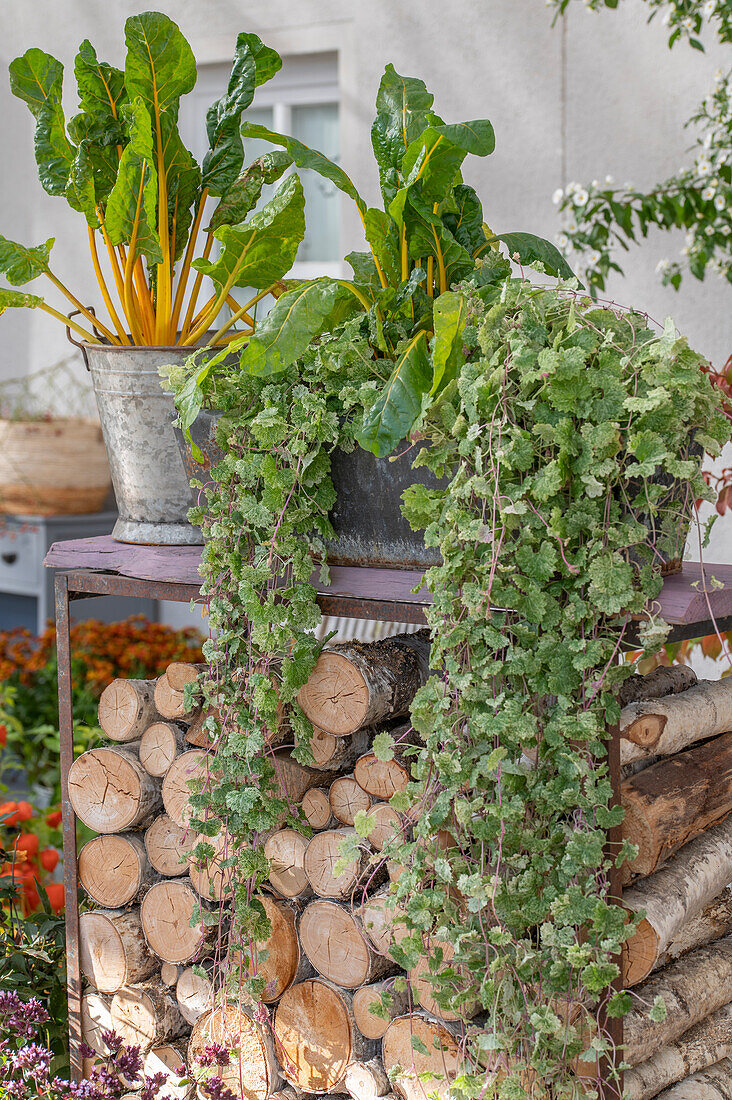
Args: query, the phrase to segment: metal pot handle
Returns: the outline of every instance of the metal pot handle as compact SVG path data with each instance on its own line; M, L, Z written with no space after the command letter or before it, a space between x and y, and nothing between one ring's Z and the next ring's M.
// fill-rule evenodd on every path
M78 348L81 352L87 371L90 369L86 350L83 344L74 338L71 333L70 327L66 325L66 335L69 342ZM77 315L81 315L82 310L74 310L67 315L69 320ZM95 316L95 311L93 306L86 306L88 312ZM93 326L95 333L102 338L98 330Z

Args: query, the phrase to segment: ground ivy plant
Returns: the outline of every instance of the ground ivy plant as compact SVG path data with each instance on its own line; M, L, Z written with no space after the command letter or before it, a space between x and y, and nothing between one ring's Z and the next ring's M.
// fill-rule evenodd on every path
M631 927L610 897L605 832L623 813L613 808L606 759L606 726L619 716L614 691L633 666L618 660L634 629L647 653L661 645L665 630L647 609L661 588L660 561L680 556L694 499L709 494L699 471L702 447L716 455L729 432L701 363L670 323L659 333L641 316L597 307L570 282L548 287L508 276L505 262L491 254L456 290L465 302L461 365L417 419L411 439L424 442L414 462L450 479L446 489L416 485L405 494L403 513L443 560L427 572L433 673L413 703L412 783L391 801L404 820L403 832L370 863L391 859L404 867L391 892L407 934L395 951L406 971L427 951L437 1003L459 1015L464 1065L451 1089L456 1100L488 1095L513 1098L597 1096L597 1082L578 1083L570 1065L590 1041L599 1053L609 1048L606 1018L627 1011L632 995L612 990L618 952ZM379 392L368 316L351 317L279 374L264 378L232 371L217 375L215 402L224 411L216 433L226 455L211 472L194 515L205 535L203 574L213 633L205 651L213 673L204 691L218 712L207 720L217 755L215 779L194 795L200 829L212 839L224 828L233 836L233 935L249 959L268 925L255 895L268 873L260 838L285 821L307 833L296 807L277 795L269 739L284 705L299 759L308 762L310 726L294 700L320 652L312 631L320 619L312 573L323 566L334 492L329 470L333 448L353 446ZM262 988L250 964L239 989L256 998ZM369 821L361 815L354 843L368 852ZM388 731L380 732L377 751L386 758L394 751ZM214 849L204 841L197 853L205 859Z

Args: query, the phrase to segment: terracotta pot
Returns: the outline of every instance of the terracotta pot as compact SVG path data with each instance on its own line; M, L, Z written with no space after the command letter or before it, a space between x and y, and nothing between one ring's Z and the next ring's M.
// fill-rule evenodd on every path
M111 487L110 473L100 425L96 420L77 418L55 418L46 420L22 421L0 420L0 512L7 514L57 515L95 513L103 509Z

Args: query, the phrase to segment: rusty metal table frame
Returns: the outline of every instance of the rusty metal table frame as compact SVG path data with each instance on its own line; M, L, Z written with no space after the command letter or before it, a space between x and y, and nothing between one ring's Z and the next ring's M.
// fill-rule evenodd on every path
M114 573L84 569L58 570L55 579L55 601L57 636L61 786L62 796L67 972L71 1072L73 1080L80 1080L84 1071L81 1053L81 1007L82 985L80 957L76 816L69 798L68 775L74 758L69 603L79 597L128 596L185 603L205 601L197 584L133 578ZM320 592L316 599L324 614L363 619L422 624L426 622L424 600L384 599L370 596ZM608 745L608 761L614 804L620 800L620 744L618 727L612 727ZM697 637L714 629L709 621L674 625L669 640ZM607 1030L616 1050L621 1050L623 1039L622 1017L606 1020ZM621 872L613 866L610 873L609 894L618 903L622 901ZM606 850L609 855L616 854L621 843L621 830L620 826L609 830ZM605 1100L618 1097L622 1092L622 1078L619 1091L608 1083L605 1088ZM717 621L717 630L732 629L732 615ZM613 983L616 989L622 988L622 978Z

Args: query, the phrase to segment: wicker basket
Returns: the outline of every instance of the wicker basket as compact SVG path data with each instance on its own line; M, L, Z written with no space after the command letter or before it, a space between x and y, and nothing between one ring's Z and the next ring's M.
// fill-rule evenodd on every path
M103 509L111 488L110 472L100 426L96 420L77 418L52 418L39 420L0 420L0 512L7 514L27 514L46 515L95 513Z

